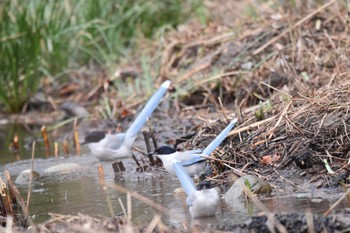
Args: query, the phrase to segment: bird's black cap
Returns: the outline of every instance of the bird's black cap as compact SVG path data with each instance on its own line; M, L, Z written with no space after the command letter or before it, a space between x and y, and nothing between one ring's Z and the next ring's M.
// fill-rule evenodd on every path
M104 131L103 131L96 130L91 132L87 135L86 136L84 141L81 145L87 144L90 143L96 143L100 141L104 138L105 138L106 134Z
M169 146L161 146L154 150L155 151L150 153L151 155L155 154L154 155L160 154L159 155L171 154L176 152L177 151L173 148Z

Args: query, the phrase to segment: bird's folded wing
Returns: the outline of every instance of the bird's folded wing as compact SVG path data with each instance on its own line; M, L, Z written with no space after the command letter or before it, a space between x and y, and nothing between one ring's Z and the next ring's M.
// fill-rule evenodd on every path
M140 131L147 120L147 119L152 113L158 105L160 102L163 96L166 92L171 82L168 80L164 82L163 83L156 93L155 92L148 102L127 131L125 137L126 135L126 139L134 139L138 133Z
M187 195L188 196L190 196L197 190L195 185L193 181L187 172L183 167L180 162L176 161L172 163L172 165L181 184Z
M235 117L235 119L231 121L231 122L216 138L206 147L202 153L202 155L209 156L221 143L226 137L231 130L235 125L237 123L237 119Z
M182 166L189 166L202 161L206 160L206 158L204 158L199 154L193 154L193 155L184 161L182 161L180 162Z

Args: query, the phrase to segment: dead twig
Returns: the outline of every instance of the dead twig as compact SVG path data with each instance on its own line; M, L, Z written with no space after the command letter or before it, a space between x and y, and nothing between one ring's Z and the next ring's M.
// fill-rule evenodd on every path
M249 130L257 127L273 120L278 117L276 116L272 116L274 117L271 117L267 119L254 123L251 124L247 126L233 130L228 134L228 137L231 136L235 135L242 132L247 131Z

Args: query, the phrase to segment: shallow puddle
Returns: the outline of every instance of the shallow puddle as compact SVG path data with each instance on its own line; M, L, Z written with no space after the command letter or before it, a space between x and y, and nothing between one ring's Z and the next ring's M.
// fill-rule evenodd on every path
M105 171L106 182L119 184L131 191L145 196L169 210L169 215L163 215L163 221L168 224L180 224L184 223L195 224L231 224L245 221L250 216L259 214L259 210L253 204L242 199L231 206L222 202L217 212L216 217L203 219L191 220L185 201L184 195L174 194L174 190L181 185L176 178L170 177L166 172L156 171L152 173L135 173L135 163L131 160L123 160L127 171L116 177L110 163L105 162L101 163L94 157L88 154L87 148L83 148L82 155L68 156L46 158L43 152L40 156L43 157L35 159L34 169L43 175L46 168L65 163L76 163L82 165L81 169L76 169L71 173L63 175L51 175L43 176L33 185L30 203L30 214L36 223L42 222L48 219L48 213L71 214L81 213L96 216L105 216L109 217L113 215L108 207L112 207L114 214L119 215L123 214L123 210L127 205L126 194L110 189L104 191L99 184L97 166L102 163ZM294 194L283 197L263 198L262 202L273 212L304 213L307 209L315 213L324 213L332 204L327 200L302 194ZM5 168L10 171L14 180L21 171L31 168L30 149L21 148L19 158L10 153L5 145L10 141L6 138L1 145L1 163L0 170L2 174ZM132 220L135 225L146 225L158 211L136 199L132 198ZM26 198L28 187L24 185L19 188L25 200Z

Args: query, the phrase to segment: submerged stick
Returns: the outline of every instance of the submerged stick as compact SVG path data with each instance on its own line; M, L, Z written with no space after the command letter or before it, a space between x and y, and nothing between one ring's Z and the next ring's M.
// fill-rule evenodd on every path
M107 204L108 206L109 211L111 215L111 217L113 217L115 216L115 212L114 212L111 201L107 192L107 187L105 185L105 175L103 167L100 163L98 166L98 168L99 182L102 189L105 195Z
M139 168L140 170L141 166L141 165L133 153L132 152L132 157L135 162L137 166L137 168Z
M34 140L32 144L32 148L31 169L30 173L28 186L27 201L26 211L28 214L29 210L30 200L31 192L31 188L33 177L34 165L34 161L35 151L36 141Z
M128 222L131 222L132 216L132 205L130 192L128 192L127 195L127 210Z

